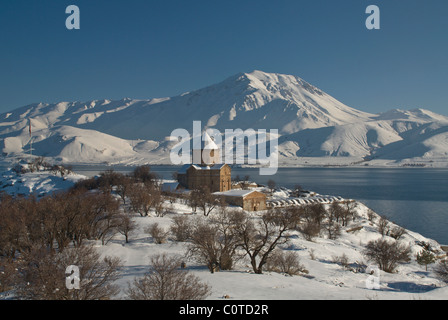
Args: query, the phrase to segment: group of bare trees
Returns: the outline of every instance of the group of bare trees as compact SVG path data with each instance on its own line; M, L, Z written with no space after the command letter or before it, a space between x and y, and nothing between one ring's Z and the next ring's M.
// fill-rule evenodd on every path
M120 209L120 202L111 192L113 188L121 185L121 176L111 171L103 173L100 178L83 181L70 190L55 193L38 199L32 196L15 198L8 195L1 195L0 202L0 288L3 292L13 287L18 298L31 299L106 299L116 294L117 288L111 283L117 279L120 260L110 258L100 258L91 245L89 240L99 240L104 245L117 233L124 234L127 243L129 234L135 229L135 224L128 213ZM81 265L82 290L72 291L67 289L65 283L65 268L69 265ZM140 172L134 179L147 182L148 175ZM36 161L35 166L44 165Z
M152 211L158 216L163 216L166 211L164 207L164 197L160 188L159 181L156 174L152 172L149 166L145 165L137 167L129 174L125 174L111 170L107 170L101 173L98 177L94 177L80 181L75 185L75 189L101 190L104 192L117 194L121 199L125 207L129 211L137 213L143 216L148 216Z
M236 262L244 257L247 257L254 272L260 274L267 265L272 270L272 262L274 258L289 266L282 268L288 272L292 270L305 270L300 264L297 256L288 256L280 255L281 250L275 250L287 243L294 232L301 232L307 240L311 240L325 231L330 239L336 239L340 232L341 227L348 225L351 220L356 219L355 203L350 202L334 203L327 208L322 204L273 209L268 210L257 216L250 215L240 210L231 210L224 204L214 202L206 197L204 191L199 190L191 195L188 202L200 207L200 201L209 210L201 209L207 218L180 216L174 218L170 230L175 240L189 242L188 256L208 266L209 270L213 272L218 269L223 270L231 270ZM210 208L216 208L211 215Z
M38 200L33 197L23 198L13 198L3 194L0 203L0 255L14 258L16 254L26 252L34 245L46 247L51 251L57 250L62 251L71 244L76 247L80 247L85 239L101 240L103 244L108 241L115 231L121 220L118 201L110 194L101 192L90 193L79 190L72 190L51 195Z
M224 206L206 218L196 217L192 218L180 216L174 219L170 230L176 240L189 242L187 256L207 266L211 272L218 270L231 270L239 259L247 257L255 273L260 274L278 247L287 243L293 232L297 230L300 220L297 210L275 209L266 211L259 216L252 216L240 210L228 210ZM291 259L289 261L299 261Z
M412 251L409 245L400 241L406 233L405 229L392 223L384 216L377 217L370 209L367 214L369 220L372 224L376 223L376 226L381 238L374 240L368 242L363 251L363 253L369 260L373 262L382 270L389 273L395 272L399 264L411 262L412 258ZM414 257L418 264L425 265L426 271L428 265L437 262L436 256L436 252L429 243L422 242L420 245L423 249ZM434 270L438 278L444 282L448 282L447 271L448 260L441 260Z
M16 297L22 299L61 299L111 299L120 291L114 282L120 277L121 259L107 257L103 258L97 253L89 240L100 240L104 246L116 233L122 233L127 243L136 226L130 213L136 212L143 216L147 216L151 208L158 215L162 214L163 198L155 176L147 165L135 169L131 175L126 175L109 170L102 173L97 177L80 181L72 189L37 199L31 196L14 198L3 194L0 200L0 292L13 290ZM210 288L185 270L179 271L180 264L178 260L164 256L151 259L150 271L143 278L135 280L127 293L130 298L142 298L144 294L152 299L201 299L210 294ZM81 282L78 290L68 290L66 280L66 267L72 265L81 267L79 277ZM164 236L158 226L154 225L148 231L160 240ZM142 291L147 282L151 284L152 294ZM152 281L162 281L161 286L155 286Z
M298 230L302 233L306 240L311 241L316 237L326 234L328 238L333 240L338 238L341 233L341 228L349 225L350 222L356 220L357 216L356 206L357 206L356 202L347 200L348 201L334 202L327 207L321 203L317 203L304 206L291 207L286 210L294 211L299 218Z
M127 292L128 297L133 300L200 300L204 299L211 294L211 288L205 283L201 282L199 278L193 275L186 270L179 269L182 262L181 257L173 256L165 255L156 255L151 258L150 267L143 277L139 278L135 278L133 282L129 285Z
M14 286L17 296L24 299L104 299L109 298L116 293L116 288L111 283L116 279L120 263L118 259L101 258L85 240L100 240L105 244L114 233L121 220L118 203L110 194L102 193L91 193L74 190L45 197L37 201L34 197L24 198L14 198L3 195L0 202L0 269L7 272L7 279L0 279L4 290ZM65 269L70 265L77 265L82 266L81 271L83 282L82 290L71 291L66 288L65 279Z

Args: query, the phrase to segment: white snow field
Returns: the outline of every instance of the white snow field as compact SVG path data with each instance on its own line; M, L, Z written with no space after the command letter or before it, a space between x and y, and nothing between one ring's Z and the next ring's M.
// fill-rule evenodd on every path
M265 271L261 274L255 274L252 270L249 261L239 261L234 270L211 273L205 266L192 261L187 261L187 269L212 287L212 293L207 299L214 300L224 299L245 300L393 300L445 300L448 296L448 286L436 278L430 265L427 270L415 261L415 256L422 248L416 244L416 241L430 242L440 250L439 245L434 241L409 231L401 241L411 246L413 254L412 262L399 266L396 272L391 274L381 271L379 281L380 289L369 289L366 284L370 275L362 271L350 270L335 262L335 258L346 254L350 265L361 264L371 265L361 253L368 241L381 238L375 227L370 224L365 216L367 208L360 203L358 211L362 217L343 231L341 237L336 240L316 238L311 242L306 240L297 232L283 250L293 250L299 254L301 262L310 273L299 276L295 276ZM123 237L118 236L105 246L97 245L98 250L107 255L121 258L124 262L123 277L117 283L123 288L136 277L142 276L147 269L151 255L165 253L184 256L188 244L169 240L163 244L155 244L149 235L144 233L145 227L155 222L168 230L173 216L191 212L190 208L177 203L173 208L173 212L163 217L134 217L139 226L138 231L130 239L130 243L125 243ZM363 227L353 234L345 231L354 227ZM117 298L126 299L126 295L123 291Z

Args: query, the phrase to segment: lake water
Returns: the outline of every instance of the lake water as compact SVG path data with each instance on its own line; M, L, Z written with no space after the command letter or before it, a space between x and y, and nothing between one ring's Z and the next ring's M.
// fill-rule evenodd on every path
M399 225L433 239L442 244L448 244L448 169L413 168L310 168L280 168L275 176L259 176L259 170L254 168L233 168L232 176L238 175L242 177L249 175L251 180L261 184L266 184L269 179L276 181L277 185L292 188L299 183L303 188L325 195L334 195L359 200L379 214L384 215ZM152 170L158 173L162 178L170 179L177 168L172 166L152 166ZM76 172L91 176L106 169L103 167L97 167L73 166ZM121 172L130 172L134 168L126 167L114 167L114 170Z

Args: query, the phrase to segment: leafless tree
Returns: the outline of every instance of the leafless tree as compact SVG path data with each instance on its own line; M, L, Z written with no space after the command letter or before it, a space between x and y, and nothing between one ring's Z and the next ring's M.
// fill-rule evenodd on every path
M132 174L134 179L136 182L140 182L146 184L153 184L156 182L157 178L157 174L153 173L149 165L143 165L135 168Z
M124 212L119 215L118 220L117 231L124 236L125 236L125 242L128 243L130 234L131 234L136 230L137 226L137 225L133 219L132 221L131 215L130 217L129 213Z
M319 229L322 223L322 222L326 215L326 210L323 204L321 203L315 203L305 207L305 219L306 217L308 221L311 221L318 225Z
M268 180L267 184L269 189L271 190L271 193L275 190L276 186L276 182L274 180L270 179L271 180Z
M134 212L138 213L143 217L148 216L150 211L152 207L152 197L147 188L143 185L137 185L137 184L132 187L132 189L129 193L130 203L131 208Z
M211 292L210 286L200 281L199 278L191 274L185 269L180 269L182 261L177 257L171 257L165 255L157 255L151 258L151 263L150 270L140 279L136 278L127 290L128 297L133 300L202 300L209 296Z
M436 272L437 278L446 283L448 283L448 261L446 258L445 260L441 260L438 264L434 269L435 274Z
M191 244L188 251L189 255L198 261L206 264L211 272L214 272L216 268L223 270L231 270L235 262L243 256L238 254L237 249L240 243L240 239L237 230L237 224L240 220L240 212L236 211L226 212L222 211L216 213L207 220L199 219L192 224L193 226L190 237Z
M128 194L132 188L133 180L128 176L123 174L119 174L117 178L116 185L116 191L117 193L121 198L124 204L126 205L126 199L128 195Z
M120 182L121 177L122 178L123 174L117 172L112 169L110 169L100 173L98 180L99 186L102 189L107 192L112 192L114 186L117 186Z
M172 219L172 224L170 227L170 231L174 236L176 240L177 241L184 242L190 239L191 237L193 227L189 217L187 216L181 216L177 215L179 216L174 216Z
M337 221L338 212L340 207L338 206L336 202L333 202L329 207L327 211L326 212L326 222L324 227L327 232L328 236L328 238L333 240L338 238L341 234L341 228Z
M119 292L118 287L113 284L120 276L119 269L121 265L120 259L107 257L102 259L92 246L82 246L80 247L67 249L60 253L53 253L45 248L41 248L37 247L24 255L21 259L20 275L21 281L18 286L17 293L21 299L44 300L99 300L110 299ZM79 267L80 275L80 287L76 290L67 288L66 283L66 268L72 265Z
M381 216L379 220L377 225L378 231L382 236L388 236L390 233L391 228L390 223L385 216Z
M398 264L410 261L410 257L411 251L409 246L402 245L397 241L392 241L390 242L382 238L380 239L368 242L363 252L368 259L377 263L380 269L386 272L392 273L396 268Z
M215 208L220 204L220 201L211 193L209 188L203 187L191 191L189 201L192 208L196 213L196 208L200 208L204 215L204 216L208 216L212 211Z
M0 254L0 293L11 290L14 286L17 280L16 279L17 275L16 270L16 264L14 260L6 257L2 257Z
M287 251L279 249L276 249L273 253L271 257L268 261L265 268L269 271L277 272L281 273L285 273L289 275L296 275L304 273L308 273L308 270L301 264L299 255L294 251Z
M404 228L400 226L393 226L390 232L390 236L396 240L399 240L407 233L405 228Z
M374 223L377 217L377 214L371 209L369 208L367 211L367 217L369 221L373 223L373 221Z
M92 229L92 235L97 239L101 239L103 245L107 243L118 231L117 229L120 223L120 217L119 204L117 200L110 194L105 194L101 193L94 198L94 202L91 210L93 210L92 215L95 218L91 221Z
M152 223L152 224L148 226L145 230L146 233L150 234L153 239L155 243L160 244L165 243L167 239L169 232L164 230L162 227L160 227L158 223Z
M311 220L307 220L298 226L298 229L307 241L313 241L315 237L319 236L321 230L319 224L315 222L317 221Z
M264 212L260 218L252 218L247 215L239 213L236 230L240 240L240 246L248 255L254 272L261 275L263 268L275 248L279 245L286 244L290 236L290 231L294 230L297 226L299 218L296 211L288 210L275 209Z
M348 226L350 219L355 220L357 216L356 209L357 205L356 201L354 201L346 200L341 203L342 209L341 214L342 222L342 226Z

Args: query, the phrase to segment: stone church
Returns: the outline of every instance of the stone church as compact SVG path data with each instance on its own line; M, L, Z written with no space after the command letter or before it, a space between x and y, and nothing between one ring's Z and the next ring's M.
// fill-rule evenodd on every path
M183 187L191 190L195 189L206 188L218 198L224 199L228 204L242 207L245 211L258 211L267 209L266 201L267 195L258 191L236 190L232 190L231 173L231 167L226 164L221 164L221 155L217 146L207 133L204 133L201 148L193 151L193 159L192 164L185 165L177 173L178 183Z
M221 164L221 155L217 146L207 133L204 133L201 145L201 149L193 149L193 159L192 164L184 165L180 171L178 171L177 176L179 183L184 187L188 189L196 189L206 187L208 188L210 192L222 192L231 190L231 169L229 165L225 164Z

